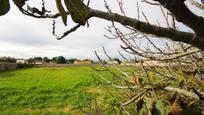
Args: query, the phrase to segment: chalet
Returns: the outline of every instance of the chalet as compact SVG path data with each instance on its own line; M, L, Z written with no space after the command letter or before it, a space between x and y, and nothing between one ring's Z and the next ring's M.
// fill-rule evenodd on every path
M118 61L106 61L108 65L109 64L119 64Z
M42 65L43 63L43 61L34 61L34 64L37 65Z
M74 64L93 64L93 61L88 59L84 59L86 60L76 60L75 59Z

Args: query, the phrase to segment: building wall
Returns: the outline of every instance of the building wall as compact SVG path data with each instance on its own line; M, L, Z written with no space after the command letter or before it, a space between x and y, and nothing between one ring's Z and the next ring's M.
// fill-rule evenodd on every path
M107 64L118 64L118 62L116 61L107 61Z
M25 60L16 60L16 63L25 63Z
M75 64L92 64L92 61L80 61L78 60L73 63Z
M36 65L42 65L44 63L41 61L37 61L33 63Z

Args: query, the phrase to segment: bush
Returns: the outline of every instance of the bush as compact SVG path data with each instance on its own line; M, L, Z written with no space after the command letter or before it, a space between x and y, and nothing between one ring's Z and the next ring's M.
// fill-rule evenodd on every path
M32 64L17 64L17 68L16 66L17 69L29 68L35 66Z

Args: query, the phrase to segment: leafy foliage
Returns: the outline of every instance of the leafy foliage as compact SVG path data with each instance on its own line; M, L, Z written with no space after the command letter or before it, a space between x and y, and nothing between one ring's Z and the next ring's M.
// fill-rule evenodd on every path
M24 3L28 0L13 0L14 4L20 9L26 4Z
M58 64L62 64L66 63L66 59L62 56L58 56L60 57L57 57L56 62Z
M67 23L67 15L69 15L70 14L74 22L79 23L81 25L85 25L85 24L89 17L89 8L80 0L64 0L65 5L68 10L69 13L67 13L62 4L62 0L56 0L56 5L61 17L62 17L62 20L66 27ZM33 8L28 5L28 11L26 11L23 9L22 8L27 0L13 0L14 3L19 9L21 11L24 13L26 12L30 15L31 15L35 13L40 14L38 15L43 15L46 11L43 5L42 11L41 11L34 7ZM8 12L10 8L9 0L0 0L0 16L5 14L8 13ZM29 10L31 13L31 14L28 12Z
M11 57L0 57L0 62L7 63L15 63L16 61L17 60Z
M34 66L33 64L17 64L17 69L30 68Z
M49 63L50 61L51 60L47 57L44 57L43 60L44 62Z
M34 60L38 61L42 61L42 57L34 57Z
M85 24L89 17L89 10L87 6L80 0L64 0L65 3L68 10L71 15L73 21L82 25L86 25Z
M10 9L10 5L9 0L0 0L0 16L3 15L5 15Z
M56 5L59 12L62 18L62 20L66 27L67 23L67 14L64 8L63 9L62 1L60 0L56 0Z

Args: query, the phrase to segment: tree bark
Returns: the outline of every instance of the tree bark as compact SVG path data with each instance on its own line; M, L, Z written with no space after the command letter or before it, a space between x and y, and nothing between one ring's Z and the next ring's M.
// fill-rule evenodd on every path
M143 33L148 34L154 35L159 37L163 37L174 41L179 41L184 43L191 44L191 45L201 49L204 49L204 35L202 36L198 36L203 34L201 34L197 35L193 33L180 31L176 30L172 28L159 27L159 26L154 25L141 21L140 21L136 19L125 16L120 15L116 13L114 13L106 12L90 8L89 11L90 15L90 19L91 17L95 17L103 19L110 21L118 22L119 23L125 26L129 26Z
M196 15L190 11L184 3L184 0L157 0L160 4L170 11L176 18L177 21L181 22L191 28L197 35L202 36L204 37L204 19L201 17Z

